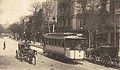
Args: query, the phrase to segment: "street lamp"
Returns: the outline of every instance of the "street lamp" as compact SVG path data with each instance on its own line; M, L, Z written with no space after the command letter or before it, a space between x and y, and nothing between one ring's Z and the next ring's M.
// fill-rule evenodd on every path
M23 34L23 38L24 40L26 36L25 35L26 32L24 30Z
M25 32L24 33L25 35Z
M39 31L38 34L40 33Z
M79 28L82 30L85 28L81 27Z

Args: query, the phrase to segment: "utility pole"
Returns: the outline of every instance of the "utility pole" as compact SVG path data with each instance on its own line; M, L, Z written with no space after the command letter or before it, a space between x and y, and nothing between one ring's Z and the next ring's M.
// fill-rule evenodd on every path
M113 5L113 10L112 15L113 13L113 17L114 21L113 19L114 27L114 47L117 47L117 38L116 40L117 36L117 15L115 11L116 7L115 4L116 6L116 2L114 1L110 1L114 3L111 4L113 4L112 7Z

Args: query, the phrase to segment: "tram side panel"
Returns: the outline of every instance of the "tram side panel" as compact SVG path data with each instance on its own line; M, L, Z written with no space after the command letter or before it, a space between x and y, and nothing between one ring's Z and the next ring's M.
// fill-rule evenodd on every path
M56 40L52 41L54 40L46 39L46 45L44 47L44 52L55 54L62 55L64 55L64 50L65 50L63 46L59 46Z

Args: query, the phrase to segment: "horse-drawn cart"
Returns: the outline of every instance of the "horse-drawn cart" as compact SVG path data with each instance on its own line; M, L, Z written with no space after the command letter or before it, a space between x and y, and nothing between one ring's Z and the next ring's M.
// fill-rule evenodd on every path
M36 50L32 50L30 47L30 45L26 45L25 43L21 42L19 43L18 44L18 50L16 50L16 58L20 60L22 62L24 60L35 65L36 63L36 56L34 56L38 53L37 52Z
M108 65L116 65L117 64L118 66L119 62L118 49L117 47L109 46L100 46L96 49L92 49L90 54L89 55L91 56L90 59L95 62L98 61L103 64Z

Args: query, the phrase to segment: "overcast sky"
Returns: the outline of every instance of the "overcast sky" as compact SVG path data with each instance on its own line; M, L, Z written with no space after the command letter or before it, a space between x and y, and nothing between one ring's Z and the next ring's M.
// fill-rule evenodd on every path
M36 1L37 1L41 2L46 0L0 0L0 24L5 25L3 26L8 26L8 25L13 23L19 20L20 17L26 15L28 15L32 12L28 11L30 8L31 4L35 2Z

